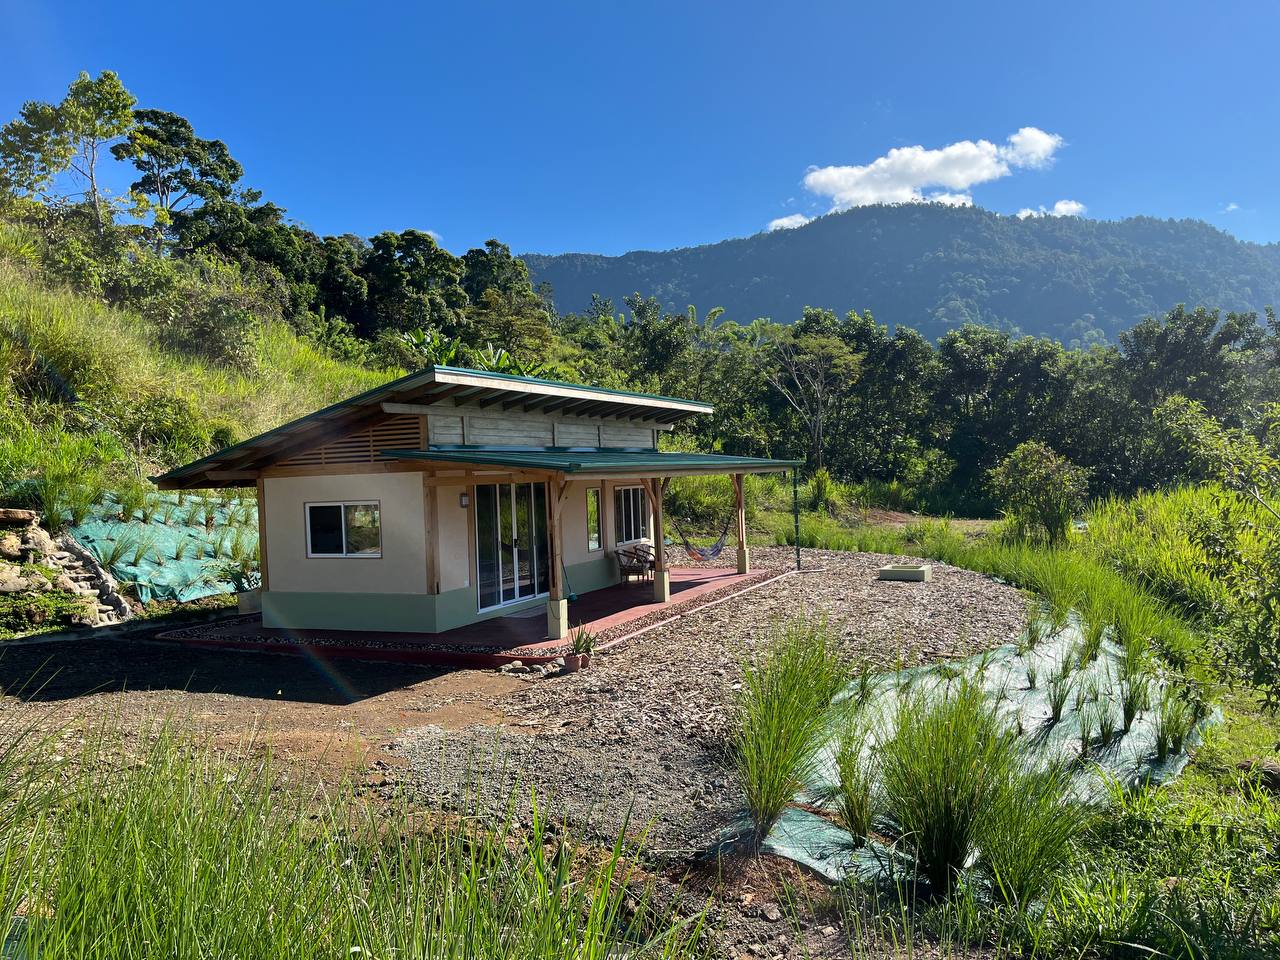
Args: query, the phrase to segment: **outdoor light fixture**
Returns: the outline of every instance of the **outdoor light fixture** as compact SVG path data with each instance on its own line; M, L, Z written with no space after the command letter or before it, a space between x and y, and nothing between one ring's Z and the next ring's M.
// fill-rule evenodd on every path
M468 492L462 492L459 497L459 504L461 508L465 508L469 507L470 498Z

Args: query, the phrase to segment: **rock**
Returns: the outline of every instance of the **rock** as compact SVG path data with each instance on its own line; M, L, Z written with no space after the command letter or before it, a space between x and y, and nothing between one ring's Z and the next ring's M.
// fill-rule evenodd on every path
M781 920L783 915L777 904L767 904L761 910L761 916L766 920L770 922L777 922Z
M11 560L20 560L22 557L22 540L15 534L9 533L0 538L0 558Z
M100 620L100 614L95 604L77 604L77 608L70 616L71 621L74 625L81 626L96 626Z
M53 584L41 573L34 571L27 576L27 580L29 584L29 589L41 591L48 591L53 588Z
M29 589L29 583L26 578L22 576L20 568L16 565L0 562L0 593L10 593L21 592Z
M0 508L0 525L9 526L31 525L38 521L39 515L36 511L16 508Z
M55 578L53 582L53 588L61 591L75 593L85 592L82 586L65 573L62 573Z
M58 552L59 548L55 542L43 528L34 525L27 530L25 548L37 552L43 557Z
M1262 787L1274 793L1280 793L1280 762L1272 759L1252 758L1243 761L1236 765L1238 769L1254 776Z

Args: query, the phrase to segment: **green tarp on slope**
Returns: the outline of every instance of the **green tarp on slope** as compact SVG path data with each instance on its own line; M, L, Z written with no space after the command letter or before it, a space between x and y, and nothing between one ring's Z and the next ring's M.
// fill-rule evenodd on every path
M185 601L236 591L235 586L218 567L234 549L253 553L257 538L256 525L246 524L246 515L253 501L224 502L213 498L206 502L212 515L210 524L205 523L205 501L188 493L179 504L177 494L154 494L155 509L148 520L121 521L119 503L108 496L94 517L70 528L70 534L97 557L122 586L132 585L139 600L145 603L155 599ZM115 544L122 541L127 546L122 555L108 566Z

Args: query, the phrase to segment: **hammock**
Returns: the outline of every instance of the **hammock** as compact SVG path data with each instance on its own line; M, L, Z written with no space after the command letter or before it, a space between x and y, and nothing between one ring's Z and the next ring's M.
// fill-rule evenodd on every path
M718 540L709 547L699 547L692 544L673 517L672 522L675 529L680 538L683 547L690 558L696 561L712 561L718 558L726 545L730 528L733 523L733 517L728 520Z

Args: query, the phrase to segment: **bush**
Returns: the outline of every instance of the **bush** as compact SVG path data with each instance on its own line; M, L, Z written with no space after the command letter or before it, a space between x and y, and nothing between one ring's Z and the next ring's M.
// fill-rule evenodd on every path
M988 819L998 814L1009 781L1015 774L1020 755L1015 733L1003 721L980 687L966 679L943 691L908 690L899 700L893 735L880 745L879 757L886 814L894 821L903 843L913 854L920 872L935 893L948 893L960 870L975 860Z
M994 890L1009 905L1024 909L1044 896L1060 873L1075 857L1077 843L1090 827L1092 810L1073 796L1071 785L1071 769L1064 763L1054 763L1039 769L1024 755L1010 764L1008 778L999 791L992 810L982 821L980 832L981 861L991 876Z
M848 684L850 672L825 623L792 622L775 628L762 658L757 663L745 665L741 692L737 701L731 747L733 761L753 824L751 847L757 851L786 807L812 778L817 751L828 733L833 697Z
M839 823L858 842L864 840L870 832L877 810L874 761L868 750L868 737L857 718L847 723L839 739L835 754L836 788L833 798Z
M1065 541L1073 516L1082 508L1087 491L1087 472L1039 441L1027 441L1015 448L988 476L990 489L1017 525L1024 529L1041 531L1050 547Z

